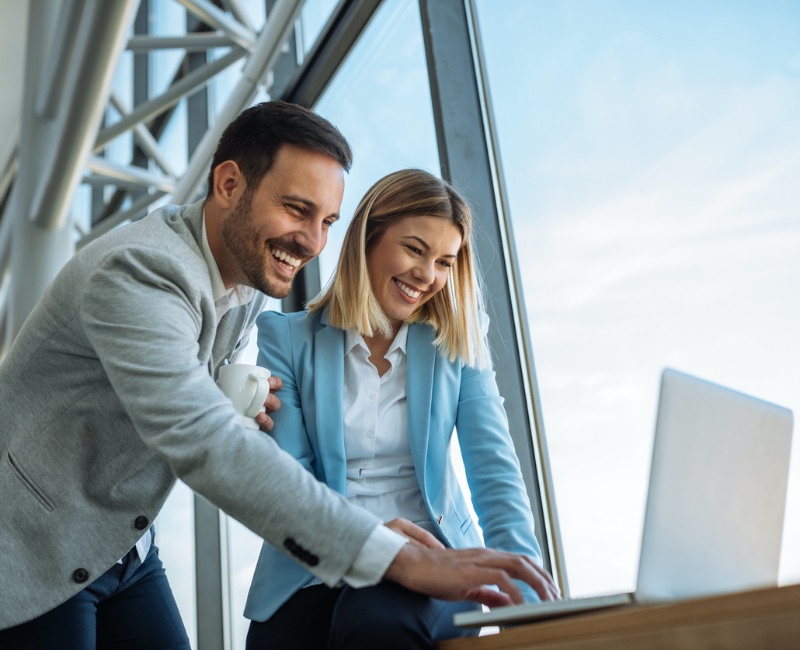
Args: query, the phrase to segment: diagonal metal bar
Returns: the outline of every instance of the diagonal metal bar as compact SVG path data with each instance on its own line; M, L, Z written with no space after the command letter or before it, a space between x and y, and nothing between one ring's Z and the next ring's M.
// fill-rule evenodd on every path
M134 126L134 138L144 154L146 155L158 165L167 176L176 177L175 173L163 154L155 138L147 127L143 123L139 123ZM131 112L121 99L115 93L111 93L109 100L113 107L119 112L121 116L126 116Z
M225 33L237 44L247 50L252 50L256 40L256 35L254 31L246 27L216 6L206 0L176 0L195 16L208 25Z
M132 218L146 208L151 204L166 194L166 192L156 190L151 193L139 197L134 201L130 205L126 210L115 213L104 219L93 227L91 232L84 236L77 244L77 248L81 248L102 235Z
M257 85L272 67L280 54L282 45L288 36L302 7L302 0L279 0L270 13L268 22L258 39L255 49L246 62L240 79L232 91L226 103L203 138L192 156L186 171L180 180L171 200L175 203L186 203L195 197L198 188L207 171L207 167L222 131L253 99Z
M151 173L143 168L119 164L103 158L91 157L87 162L87 168L94 175L84 178L84 182L95 183L100 182L104 184L108 183L135 188L153 188L164 191L166 193L174 191L175 187L175 179Z
M347 0L342 2L329 19L316 43L306 57L302 67L298 67L292 78L281 80L280 85L272 90L273 96L309 107L314 105L322 94L338 68L363 32L383 0Z
M181 49L188 52L195 51L203 51L215 48L231 47L235 44L227 35L210 32L204 33L188 34L181 36L134 36L129 39L126 47L130 51L137 53L146 53L154 50L169 49Z
M255 33L256 30L249 17L238 0L222 0L222 6L226 8L234 17L237 20L246 27Z
M174 105L182 99L207 83L211 78L243 57L246 52L237 48L222 57L195 71L185 76L175 83L162 95L149 102L139 105L126 116L114 124L100 132L94 144L93 150L97 152L101 150L111 141L123 133L133 128L136 124L150 119Z

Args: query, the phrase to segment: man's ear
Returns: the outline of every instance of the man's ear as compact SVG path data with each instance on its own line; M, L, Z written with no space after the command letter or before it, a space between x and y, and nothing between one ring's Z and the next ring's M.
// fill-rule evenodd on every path
M214 198L218 205L223 209L229 209L235 206L238 202L239 198L243 195L246 188L246 181L240 169L235 161L229 160L219 164L214 170L213 175L213 192Z

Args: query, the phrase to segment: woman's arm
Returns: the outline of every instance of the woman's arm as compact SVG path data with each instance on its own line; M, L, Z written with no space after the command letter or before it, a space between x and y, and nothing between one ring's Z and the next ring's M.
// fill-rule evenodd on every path
M298 342L292 340L293 329L288 316L279 312L265 311L257 318L258 338L258 351L257 364L270 370L271 374L281 378L284 387L276 394L281 404L280 409L271 414L275 425L270 434L279 446L296 458L308 471L315 473L316 458L309 439L304 418L299 386L293 356L301 347Z
M535 534L532 512L508 426L507 416L497 387L494 370L463 367L456 420L456 428L472 500L487 547L528 555L539 565L542 561L541 549ZM522 587L527 600L536 600L537 596L530 588Z

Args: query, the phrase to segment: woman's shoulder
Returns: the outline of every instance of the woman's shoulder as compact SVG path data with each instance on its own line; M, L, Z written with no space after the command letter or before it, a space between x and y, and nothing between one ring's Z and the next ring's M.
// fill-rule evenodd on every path
M272 310L265 310L257 317L257 324L265 326L278 326L282 325L290 327L300 326L304 323L312 324L316 319L314 314L309 314L306 310L286 313Z

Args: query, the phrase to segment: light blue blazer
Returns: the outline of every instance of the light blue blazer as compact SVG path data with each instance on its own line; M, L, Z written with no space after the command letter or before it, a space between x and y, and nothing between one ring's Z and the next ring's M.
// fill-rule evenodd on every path
M481 547L485 543L473 522L447 449L456 428L472 498L487 547L525 554L541 561L541 551L535 536L532 514L508 428L507 418L492 370L477 370L449 360L434 348L434 330L426 324L409 325L407 344L407 409L411 451L424 502L443 539L453 548ZM276 424L272 434L279 445L298 460L319 479L340 493L345 494L346 468L343 422L344 331L328 325L324 312L284 314L266 311L257 318L259 363L282 378L281 408L272 416ZM302 566L265 543L260 554L244 613L247 618L264 621L313 577ZM521 585L527 600L539 600L533 589Z

